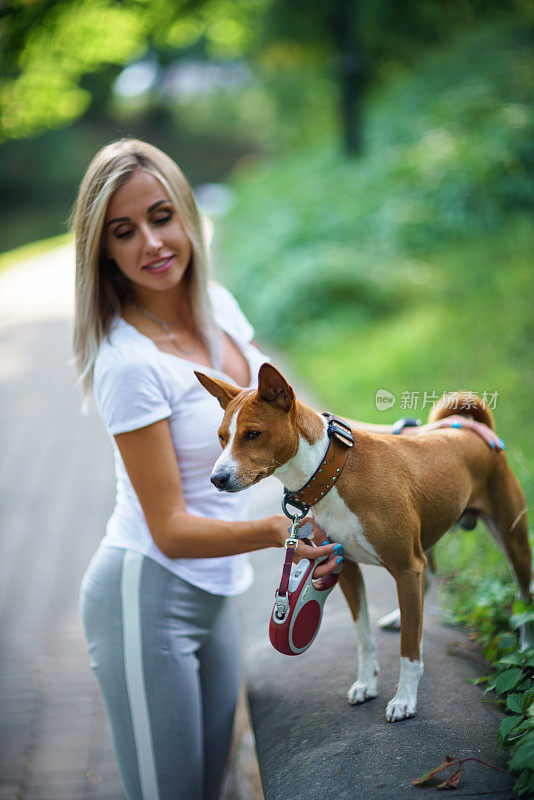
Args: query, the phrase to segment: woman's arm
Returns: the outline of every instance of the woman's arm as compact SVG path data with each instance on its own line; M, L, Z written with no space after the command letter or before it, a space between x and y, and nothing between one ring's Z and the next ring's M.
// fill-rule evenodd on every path
M181 480L168 422L166 419L140 429L115 435L115 439L131 482L140 502L151 534L157 547L169 558L207 557L229 556L269 547L281 547L288 536L288 520L282 515L275 515L263 519L240 522L228 521L194 516L187 512L181 488ZM316 569L316 577L326 574L336 567L337 555L333 553L334 544L313 548L300 541L296 560L331 555L330 561ZM314 532L320 537L320 528L314 524Z

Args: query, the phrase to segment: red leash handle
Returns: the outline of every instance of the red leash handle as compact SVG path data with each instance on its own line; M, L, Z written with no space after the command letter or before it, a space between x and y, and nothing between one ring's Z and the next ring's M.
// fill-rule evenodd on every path
M280 584L276 594L282 597L286 595L291 574L291 568L293 563L296 547L294 546L288 545L286 549L286 553ZM311 546L312 542L308 538L304 538L298 541L302 541L306 544Z
M321 622L324 602L338 581L339 574L331 573L321 578L313 579L313 573L316 567L315 559L303 559L296 568L291 585L292 564L294 557L295 545L288 545L280 585L275 594L275 601L269 625L269 638L274 648L285 655L297 655L308 649L317 635ZM329 559L326 556L316 559L320 564ZM303 541L311 546L312 542L305 537Z
M284 562L280 584L277 593L280 596L285 596L287 592L291 569L294 558L295 547L288 547L286 551L285 561Z

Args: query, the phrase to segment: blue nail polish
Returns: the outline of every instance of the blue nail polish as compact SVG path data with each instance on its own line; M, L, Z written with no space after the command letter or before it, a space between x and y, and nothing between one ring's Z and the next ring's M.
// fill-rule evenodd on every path
M325 546L325 545L329 544L329 542L327 538L322 544L321 546Z
M343 562L344 560L343 556L341 556L337 558L336 563L339 564Z
M342 546L341 544L337 544L334 548L334 553L338 554L338 555L342 554Z
M500 448L503 450L505 449L505 444L503 440L501 439L498 440Z

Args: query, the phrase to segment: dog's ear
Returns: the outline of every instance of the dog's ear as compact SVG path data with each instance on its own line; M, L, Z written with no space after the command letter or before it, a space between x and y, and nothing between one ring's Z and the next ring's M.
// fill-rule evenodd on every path
M258 398L281 408L285 411L289 411L293 404L295 399L294 391L278 370L268 362L261 366L258 376Z
M240 388L226 382L212 378L198 371L194 371L197 378L204 388L218 400L222 408L225 410L230 402L241 390Z

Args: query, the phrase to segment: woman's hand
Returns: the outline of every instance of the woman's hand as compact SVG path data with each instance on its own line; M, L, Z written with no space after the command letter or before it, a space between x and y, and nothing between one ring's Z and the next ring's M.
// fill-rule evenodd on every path
M297 564L301 559L306 558L312 560L325 556L329 557L327 561L316 568L313 575L314 578L319 578L333 572L340 572L343 564L343 553L341 544L332 543L324 544L326 536L323 530L310 517L304 524L309 522L312 526L314 545L306 544L303 540L299 540L298 546L295 552L294 560ZM272 518L277 528L277 532L280 538L280 542L282 547L289 536L288 529L290 525L289 519L282 515L277 515Z

